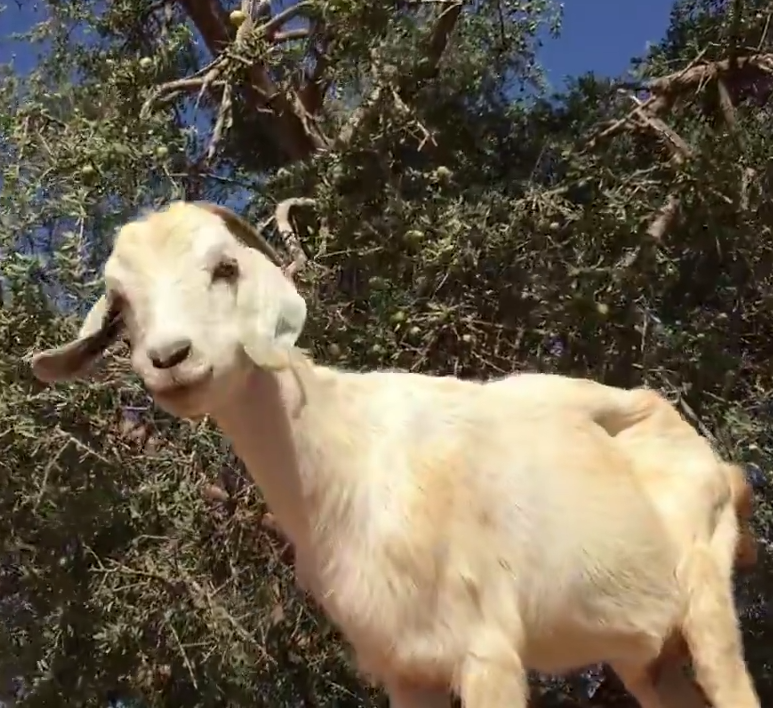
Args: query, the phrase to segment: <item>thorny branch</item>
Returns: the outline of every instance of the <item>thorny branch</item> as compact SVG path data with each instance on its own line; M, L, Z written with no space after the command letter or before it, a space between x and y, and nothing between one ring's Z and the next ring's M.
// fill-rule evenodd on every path
M371 62L372 88L370 93L352 114L339 133L336 142L340 145L350 143L360 127L378 104L387 96L391 98L397 111L403 115L411 114L407 102L423 83L436 75L439 69L439 65L453 30L461 14L464 2L452 0L443 3L431 35L427 53L427 60L420 76L408 77L398 75L395 67L384 63L376 49L371 54ZM425 126L417 121L418 129L422 136L420 149L428 142L435 142Z
M622 118L607 124L587 141L583 153L595 149L601 141L625 130L639 131L644 130L654 133L666 144L676 165L682 165L694 156L694 151L685 140L664 121L658 114L673 106L675 102L689 91L697 92L711 82L716 82L719 104L725 123L731 131L736 125L735 105L729 87L738 75L748 75L751 71L773 77L773 54L759 54L743 57L732 56L721 61L701 62L706 50L702 50L685 68L677 72L636 84L627 83L619 85L618 90L626 89L637 92L644 90L651 94L643 101L632 93L628 96L634 103L634 107ZM661 241L675 220L681 204L680 197L673 191L655 212L646 230L652 241ZM755 171L746 168L743 177L741 207L748 203L749 184Z
M327 77L329 61L326 50L331 38L310 0L301 0L272 16L270 0L242 0L241 5L244 20L235 32L219 0L180 0L180 4L202 35L215 61L192 76L160 85L148 99L142 111L146 114L155 106L164 105L185 92L199 91L197 105L204 94L212 88L222 89L214 133L208 148L206 161L210 161L232 121L235 85L228 85L235 70L246 71L246 76L239 88L248 106L274 135L287 160L296 161L330 145L330 141L321 130L316 120L331 79ZM420 76L390 76L387 92L377 85L338 135L337 143L348 142L372 107L385 97L391 98L399 112L405 116L411 98L422 83L436 75L451 34L462 12L464 0L437 0L437 19L429 38L426 57ZM313 68L307 71L299 88L285 90L275 84L267 64L259 58L247 58L245 42L251 37L259 37L271 46L298 40L306 40L314 62ZM299 15L307 15L311 27L282 30L283 26ZM423 144L432 139L428 131L419 125Z
M222 62L222 69L236 69L246 72L245 81L239 86L247 105L260 119L265 121L266 129L276 141L285 158L291 161L300 160L326 145L326 141L313 120L306 112L296 97L281 90L271 77L268 66L260 60L247 60L243 55L243 39L249 34L264 32L266 26L277 28L282 23L270 18L270 4L266 2L254 3L250 0L243 0L242 6L247 18L238 31L234 31L219 0L179 0L182 6L203 37L211 53ZM221 101L221 112L225 109Z
M740 80L748 81L754 78L773 77L773 54L765 53L708 62L700 62L705 53L704 49L685 69L642 82L625 82L618 84L620 88L636 91L646 91L655 97L649 108L654 114L671 109L676 100L687 95L688 91L695 91L709 83L722 78L729 85Z

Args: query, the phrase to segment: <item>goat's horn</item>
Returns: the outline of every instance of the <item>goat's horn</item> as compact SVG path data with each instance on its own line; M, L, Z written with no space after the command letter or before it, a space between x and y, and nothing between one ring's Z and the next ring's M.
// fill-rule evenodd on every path
M255 228L232 211L219 205L210 202L198 201L196 205L220 217L225 223L228 229L240 240L246 245L260 251L270 259L277 267L282 268L283 264L277 252Z

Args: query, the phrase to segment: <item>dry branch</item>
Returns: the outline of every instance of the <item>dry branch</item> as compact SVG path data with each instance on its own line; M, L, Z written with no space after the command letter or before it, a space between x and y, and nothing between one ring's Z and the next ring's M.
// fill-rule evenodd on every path
M350 142L367 117L386 95L391 97L398 112L404 115L411 112L407 104L423 82L437 75L442 57L447 47L450 36L461 14L463 4L462 0L449 2L443 2L430 38L426 54L427 60L424 64L420 76L398 76L394 67L382 63L377 51L372 52L372 65L373 87L370 93L352 114L339 133L336 140L337 144L344 145ZM419 123L418 128L422 135L422 147L431 137L429 131Z
M689 65L677 72L641 83L622 85L635 91L649 90L651 94L644 102L630 94L636 106L623 117L607 124L588 140L582 152L586 152L597 147L600 141L624 130L649 130L658 135L670 149L673 161L679 166L695 155L692 147L657 115L690 89L697 92L710 81L716 81L720 107L726 124L732 131L736 124L736 113L729 86L736 77L753 71L773 77L773 54L760 54L744 57L735 57L713 62L699 62L705 53L704 49ZM657 210L645 232L655 241L661 241L677 216L680 205L680 197L673 191ZM748 184L751 180L745 172L740 206L745 209L748 202Z
M260 31L265 35L268 35L275 31L295 17L302 14L308 14L313 7L313 3L307 0L301 0L293 5L287 8L259 27Z
M297 161L320 149L329 147L330 142L321 131L316 120L328 82L322 78L328 69L324 46L329 39L323 31L318 19L308 28L281 30L285 24L299 15L315 16L315 4L310 0L300 0L272 17L270 0L242 0L241 6L245 19L235 33L220 0L180 0L180 4L200 32L215 60L210 66L193 76L160 86L148 100L143 109L146 113L154 106L170 101L184 91L200 90L199 97L213 86L224 87L213 137L207 152L207 159L211 158L231 120L234 87L228 88L224 77L232 66L246 71L246 79L240 87L249 108L263 120L287 160ZM375 86L372 94L339 133L338 144L349 142L371 108L384 94L393 97L397 108L404 113L411 96L424 81L436 75L451 34L461 14L464 0L443 0L430 36L421 75L389 79L389 92L385 94L380 86ZM298 89L283 91L274 83L264 62L242 56L245 39L257 33L273 45L307 38L311 49L316 55L316 66ZM429 133L420 126L424 143L429 139ZM322 50L314 45L316 40L322 40Z
M324 146L327 142L309 119L299 101L278 89L271 78L267 66L258 60L245 65L247 77L241 88L248 106L255 112L265 116L267 128L288 160L293 161L302 159ZM223 55L236 36L227 15L219 0L179 0L182 6L201 34L210 52L216 57Z
M655 114L670 109L676 100L685 96L690 92L695 92L709 83L722 79L730 96L732 86L741 82L751 83L753 79L765 76L773 78L773 54L765 53L708 62L699 62L705 53L705 49L685 68L667 75L636 83L626 82L619 84L620 87L638 91L649 91L655 98L649 109Z
M649 80L644 84L645 88L657 93L665 93L684 90L689 87L694 87L732 71L740 71L751 68L758 70L762 73L773 74L773 54L759 54L739 58L708 62L694 65L685 70L681 70L665 76Z
M307 39L310 35L308 28L298 28L296 29L288 30L281 32L276 32L272 37L272 43L277 44L302 39Z
M223 58L219 57L189 77L170 81L162 84L157 87L145 102L141 110L141 117L147 117L154 107L167 103L175 99L178 95L198 90L199 94L196 104L197 108L204 93L214 86L223 87L227 82L218 80L223 68Z
M654 241L659 242L663 239L671 224L675 220L681 202L678 195L672 194L667 197L666 202L657 211L647 229L647 233Z
M661 119L638 106L633 115L638 121L641 126L649 128L658 135L663 138L672 151L674 159L677 164L683 164L687 159L692 157L694 153L692 149L682 137Z

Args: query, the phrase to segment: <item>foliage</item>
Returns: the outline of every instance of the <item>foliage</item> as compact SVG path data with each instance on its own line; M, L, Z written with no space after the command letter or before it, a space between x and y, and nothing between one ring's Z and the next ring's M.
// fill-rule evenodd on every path
M383 698L354 675L339 637L294 586L289 554L256 493L215 431L205 424L194 428L160 414L129 373L124 349L117 349L95 383L45 388L32 380L24 355L69 336L101 286L97 273L116 227L140 210L180 197L232 204L297 257L293 231L302 234L296 279L311 308L305 342L322 361L355 368L392 366L481 378L517 369L561 371L626 386L645 384L665 391L695 425L733 459L768 469L773 449L768 423L771 355L770 139L771 11L760 1L679 0L667 36L618 81L576 76L561 95L546 96L538 62L540 27L557 28L560 14L547 0L480 0L476 3L310 0L285 7L249 2L238 31L227 15L236 3L47 0L44 20L28 37L40 48L40 61L28 76L4 68L0 85L0 239L3 304L0 310L0 440L0 640L0 701L13 698L27 706L101 706L118 698L142 706L363 705ZM764 702L773 688L765 647L773 630L763 597L770 586L769 562L740 587L746 608L747 653ZM534 688L545 704L568 700L597 705L628 701L613 678L594 673L568 682L535 677ZM277 202L298 196L314 199L289 225L270 219ZM770 506L763 498L757 517L762 538L769 538Z

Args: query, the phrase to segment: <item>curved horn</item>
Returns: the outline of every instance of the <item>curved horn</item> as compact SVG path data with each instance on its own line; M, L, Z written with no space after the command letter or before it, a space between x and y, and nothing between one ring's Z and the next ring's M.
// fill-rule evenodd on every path
M220 217L225 223L228 229L240 240L246 245L260 251L270 259L277 267L282 268L283 264L277 252L255 228L232 211L219 205L210 202L198 201L196 205Z

